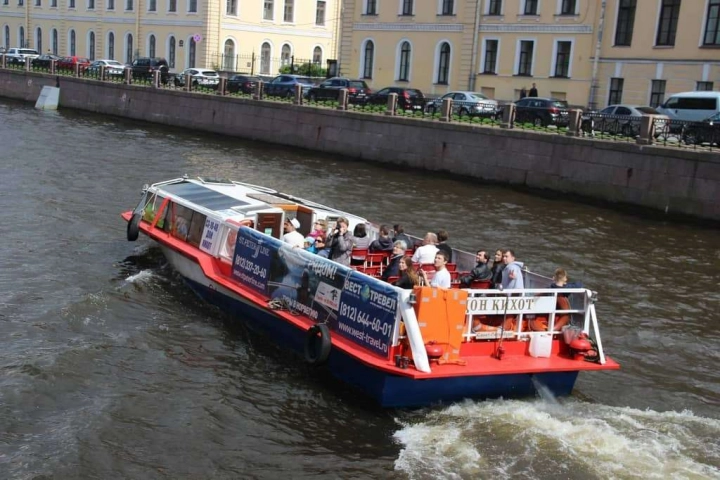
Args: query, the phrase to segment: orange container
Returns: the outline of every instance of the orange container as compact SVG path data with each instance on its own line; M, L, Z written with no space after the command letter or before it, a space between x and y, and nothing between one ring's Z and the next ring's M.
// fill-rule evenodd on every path
M424 344L434 343L443 347L443 354L440 362L453 362L458 360L465 322L468 292L460 289L448 289L429 287L414 287L414 293L417 301L414 307Z

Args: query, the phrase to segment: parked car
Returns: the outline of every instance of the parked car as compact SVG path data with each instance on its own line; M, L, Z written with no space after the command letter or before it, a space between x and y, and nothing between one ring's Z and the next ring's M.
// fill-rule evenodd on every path
M276 77L264 85L266 95L273 96L293 97L295 94L295 85L302 85L303 91L303 95L307 97L307 93L314 85L313 81L308 77L296 75L284 74Z
M453 104L452 113L459 115L480 116L495 117L498 112L498 102L489 98L482 93L466 91L456 91L450 92L429 102L426 107L427 112L433 114L441 111L442 106L444 99L453 99Z
M515 107L515 122L522 123L532 123L536 126L547 126L551 125L560 126L567 126L569 123L569 111L567 102L560 99L539 97L526 97L516 102Z
M585 132L599 132L630 137L635 137L639 135L641 126L642 117L648 115L656 115L658 119L655 124L656 130L659 131L663 121L668 123L669 117L665 115L661 115L655 108L649 106L627 105L610 105L599 112L584 117L582 127Z
M184 70L178 74L175 75L174 79L174 83L176 87L185 86L186 79L186 75L191 75L192 81L192 86L201 86L206 88L217 89L220 81L220 77L216 71L207 69L190 68Z
M107 76L124 76L125 65L116 60L106 59L94 60L87 69L86 73L99 76L101 66L105 66L105 72Z
M230 77L227 82L227 91L230 93L236 93L241 92L245 94L253 94L256 84L262 80L258 77L247 75L242 75L238 74Z
M372 92L365 82L366 81L339 77L334 77L324 81L319 85L312 88L308 91L307 96L309 100L314 101L337 100L339 95L339 90L344 88L348 90L348 102L362 104Z
M169 80L169 67L168 63L164 58L156 57L137 57L132 64L132 75L133 79L151 80L155 71L160 71L160 79L163 84L167 84Z
M703 121L716 113L720 112L720 92L716 91L696 91L692 92L684 92L671 95L663 104L657 108L659 112L668 116L671 120L692 121Z
M53 60L56 62L62 58L61 56L50 54L43 54L33 59L31 64L35 68L49 69Z
M695 122L685 125L682 134L682 140L687 144L693 144L698 145L708 143L711 145L720 145L720 113L717 113L700 122Z
M64 57L57 61L56 66L57 70L67 70L74 71L76 63L79 65L79 71L83 72L89 67L91 63L89 59L84 57L74 56L67 56L69 57Z
M424 111L426 102L425 97L421 91L416 89L400 87L388 87L383 89L382 89L368 97L366 103L371 104L380 105L387 104L388 98L391 93L397 93L398 97L398 109L420 111Z
M7 64L25 64L26 58L31 60L38 57L39 53L35 49L21 48L10 48L5 52L6 60Z

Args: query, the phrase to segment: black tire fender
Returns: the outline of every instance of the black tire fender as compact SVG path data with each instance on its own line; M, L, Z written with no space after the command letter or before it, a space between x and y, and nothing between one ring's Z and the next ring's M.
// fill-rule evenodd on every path
M128 222L127 229L127 237L128 241L136 241L139 236L139 224L142 218L142 213L134 213L131 218Z
M314 366L322 364L326 362L331 350L331 345L330 330L326 324L316 324L308 329L305 342L304 356L307 363Z

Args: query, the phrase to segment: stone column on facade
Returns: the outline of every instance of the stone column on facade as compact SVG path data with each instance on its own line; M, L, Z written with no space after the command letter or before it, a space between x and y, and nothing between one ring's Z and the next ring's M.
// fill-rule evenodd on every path
M296 105L302 105L303 101L303 86L300 84L295 84L294 89L294 102L292 102Z
M132 68L127 66L124 70L124 83L128 85L132 84Z
M255 85L253 95L252 99L256 100L261 100L263 99L264 89L264 82L260 81L258 81Z
M337 110L347 110L348 106L348 90L349 89L343 88L339 90L338 95L338 101Z
M513 122L515 115L515 103L509 103L504 106L502 114L501 128L513 128Z
M156 88L156 89L160 87L160 76L161 72L158 70L156 70L151 73L153 74L152 81L152 88Z
M184 90L187 91L192 91L192 75L188 73L189 74L185 74L185 78L184 80L185 85Z
M452 115L452 108L453 100L450 98L446 98L442 100L440 120L442 122L450 122Z
M397 106L397 101L398 97L397 93L391 93L388 95L387 106L386 110L384 115L388 115L392 116L396 114Z
M217 90L217 94L223 96L227 94L227 78L223 77L220 77L218 86Z
M566 133L567 136L579 136L580 132L582 115L582 110L576 109L571 109L569 112L569 119L568 130Z
M641 117L640 126L640 134L636 141L637 144L644 145L649 145L653 143L654 139L654 130L656 115L645 115Z

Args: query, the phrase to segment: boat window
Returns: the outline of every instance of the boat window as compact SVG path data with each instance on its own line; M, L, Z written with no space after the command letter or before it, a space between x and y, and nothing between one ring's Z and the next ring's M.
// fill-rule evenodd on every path
M162 204L164 198L153 193L148 199L147 203L144 208L143 216L143 220L147 221L148 223L152 223L155 217L155 214ZM167 218L167 209L163 217L157 222L156 226L162 229L165 225L164 219Z
M188 243L189 243L197 247L199 247L207 216L198 212L193 212L192 218L190 223L189 234L187 239Z
M190 226L193 214L193 210L178 204L173 204L174 220L172 223L173 227L171 234L179 239L186 240L190 231Z
M220 258L228 263L232 263L232 259L234 252L236 241L237 235L237 231L231 228L224 227L224 234L220 250Z

